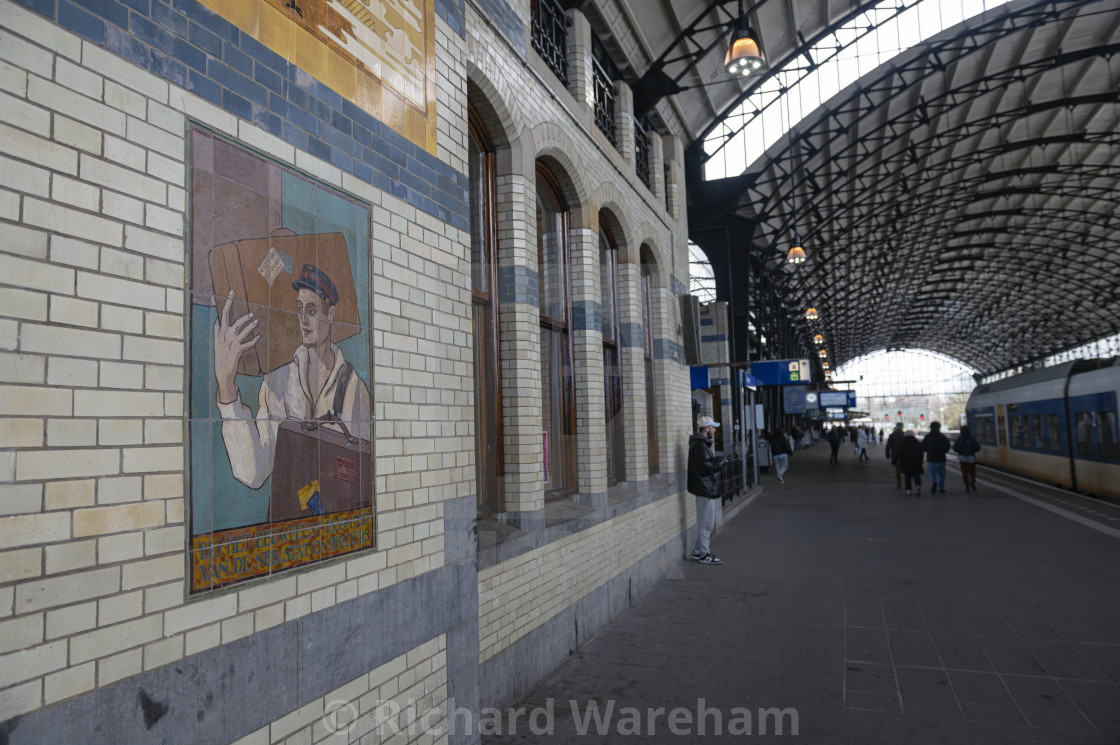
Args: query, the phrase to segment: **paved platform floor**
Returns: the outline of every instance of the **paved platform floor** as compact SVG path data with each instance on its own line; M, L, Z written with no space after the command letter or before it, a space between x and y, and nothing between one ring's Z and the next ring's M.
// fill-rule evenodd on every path
M933 743L1115 745L1120 742L1120 530L1118 508L1033 487L980 470L978 493L966 494L951 463L948 494L909 499L898 490L880 444L873 447L871 463L858 463L850 448L842 448L840 465L829 465L826 442L794 455L784 486L764 473L762 494L712 539L713 551L725 561L721 567L681 562L682 578L663 582L547 679L525 703L522 719L502 722L502 734L484 737L484 743L777 742L836 745ZM1065 500L1087 504L1067 513L1108 526L1103 533L1053 511ZM544 724L550 700L554 716L550 727ZM536 733L528 726L536 709Z

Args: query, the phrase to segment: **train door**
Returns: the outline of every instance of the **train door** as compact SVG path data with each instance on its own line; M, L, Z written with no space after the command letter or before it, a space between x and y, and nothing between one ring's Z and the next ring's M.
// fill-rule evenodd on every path
M1009 464L1009 454L1007 428L1006 405L996 405L996 429L998 460L1001 467L1007 467Z

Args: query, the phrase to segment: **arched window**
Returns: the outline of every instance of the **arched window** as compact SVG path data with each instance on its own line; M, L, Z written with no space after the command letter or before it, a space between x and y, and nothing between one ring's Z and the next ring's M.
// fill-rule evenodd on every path
M642 246L641 253L642 293L644 338L643 343L645 363L646 402L647 418L647 435L649 474L660 473L658 450L654 363L653 290L656 264L648 246Z
M471 268L475 378L476 468L477 501L481 512L501 512L503 508L502 491L501 402L498 345L498 315L496 265L497 241L495 161L494 152L477 112L469 108L468 162L470 186Z
M613 483L624 477L625 450L623 432L622 401L622 381L619 338L619 313L617 264L618 250L608 228L602 222L599 236L600 258L600 298L602 323L607 467L608 482Z
M547 497L561 496L576 487L576 463L574 385L572 372L571 311L569 221L568 209L555 178L546 168L538 164L536 184L537 198L538 280L540 307L540 345L542 396L542 445L544 452L544 486Z

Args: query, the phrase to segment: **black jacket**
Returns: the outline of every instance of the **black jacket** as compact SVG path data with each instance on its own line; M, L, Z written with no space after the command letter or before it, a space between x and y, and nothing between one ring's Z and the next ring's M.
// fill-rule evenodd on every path
M904 436L897 456L903 473L913 475L921 475L923 468L923 450L922 445L914 435Z
M923 440L923 449L926 454L928 462L935 463L945 462L947 453L951 447L950 440L938 430L933 430Z
M981 446L974 436L962 434L953 445L952 449L960 455L967 456L973 456L981 450Z
M688 475L688 491L697 496L712 498L719 498L721 483L720 477L721 465L714 452L713 441L701 435L695 434L690 437L689 446Z
M886 457L892 460L892 463L898 462L901 452L900 452L903 439L904 439L904 432L900 429L896 429L888 436L885 451Z

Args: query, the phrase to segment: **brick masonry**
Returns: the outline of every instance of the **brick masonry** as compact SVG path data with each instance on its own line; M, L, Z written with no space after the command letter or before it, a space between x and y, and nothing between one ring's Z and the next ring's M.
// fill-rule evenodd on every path
M309 665L298 701L275 696L269 721L244 734L245 742L320 741L331 702L358 703L357 719L368 716L370 703L423 685L425 702L442 708L450 698L490 706L518 687L478 686L481 659L514 667L526 640L600 601L628 570L622 546L636 557L676 545L693 518L678 486L689 431L688 377L679 348L677 297L687 276L686 227L679 215L681 143L665 137L652 149L670 161L670 184L657 177L651 191L634 178L632 151L612 147L591 123L586 103L574 98L519 41L528 27L528 4L437 2L438 139L436 155L424 152L191 0L0 1L0 358L0 719L23 721L23 731L127 713L95 701L128 701L130 722L144 722L141 688L154 703L172 700L174 667L221 659L242 665L258 640L319 628L331 653L345 655L351 634L388 630L369 669L338 681ZM187 279L185 131L193 120L371 204L377 550L187 604L184 591L184 413ZM576 500L605 501L602 347L597 231L606 219L618 244L626 484L650 483L643 339L645 329L639 255L652 256L658 469L669 485L640 507L548 535L540 469L540 363L534 167L539 160L553 168L570 203L580 471ZM486 105L500 131L498 194L505 516L513 525L538 526L531 548L489 564L482 584L475 575L473 386L466 150L467 105ZM434 619L418 639L377 618L402 606ZM613 616L596 611L582 627L587 634ZM561 585L564 592L545 604L540 593ZM485 99L467 101L468 78ZM332 620L360 605L350 625ZM662 570L649 567L646 588Z

